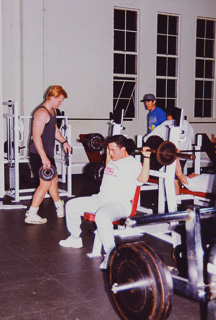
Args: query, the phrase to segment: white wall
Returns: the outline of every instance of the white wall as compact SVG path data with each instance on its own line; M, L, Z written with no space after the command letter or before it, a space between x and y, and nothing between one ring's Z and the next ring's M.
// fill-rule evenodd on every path
M2 101L2 85L3 81L2 72L2 40L0 37L0 71L1 69L0 78L0 98ZM3 108L0 108L0 133L1 143L2 141L3 133ZM4 195L4 179L5 178L1 179L0 188L0 198L2 199ZM3 149L3 143L2 143L0 145L0 155L1 163L3 163L4 156ZM5 166L1 165L0 172L0 176L3 177L4 177L4 167ZM0 2L0 21L2 21L2 12L1 8L2 8L1 4L1 0ZM1 22L0 29L0 34L2 34L2 24Z
M80 133L99 132L106 136L108 132L108 121L109 115L112 110L113 37L113 10L115 6L139 10L139 19L140 31L139 35L138 100L147 92L155 93L156 77L156 46L157 16L158 12L173 13L180 15L180 32L181 36L180 49L179 107L184 108L184 112L190 121L193 121L195 55L195 48L196 20L198 16L209 18L216 18L216 0L175 0L90 0L2 0L3 19L2 23L3 35L2 39L3 45L3 100L18 100L20 107L20 114L29 115L35 107L42 102L44 93L51 84L61 84L68 93L69 98L65 100L61 109L71 118L83 118L83 120L71 120L72 130L72 145L79 145L77 140ZM138 102L138 118L124 123L126 129L124 133L131 137L146 133L146 117L147 113L142 103ZM214 133L215 125L204 124L193 124L196 132ZM28 125L25 125L25 145L28 137ZM79 161L85 160L86 156L78 155ZM94 120L85 120L89 118Z

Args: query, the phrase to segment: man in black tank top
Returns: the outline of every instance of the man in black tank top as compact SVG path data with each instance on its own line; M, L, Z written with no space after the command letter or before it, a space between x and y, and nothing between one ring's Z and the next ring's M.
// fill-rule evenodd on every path
M42 106L38 107L34 113L32 125L32 136L30 142L30 163L32 171L35 177L39 177L40 183L33 196L31 205L25 216L25 222L29 224L42 224L47 222L47 218L42 218L37 214L39 207L48 191L55 204L58 218L64 217L64 203L60 198L58 188L58 175L52 181L44 181L39 176L39 170L41 166L48 169L53 165L56 168L54 157L54 153L55 139L61 142L66 153L71 151L71 147L62 135L56 124L56 110L62 103L65 98L67 98L67 92L60 86L52 86L48 91L46 95L46 99Z

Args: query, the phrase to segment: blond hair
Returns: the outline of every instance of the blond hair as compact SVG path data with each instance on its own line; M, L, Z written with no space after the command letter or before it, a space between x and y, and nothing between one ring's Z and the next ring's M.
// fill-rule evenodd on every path
M57 98L62 95L63 95L64 98L67 98L68 96L66 92L61 86L57 85L52 85L54 86L51 86L46 95L46 99L48 100L49 98L53 96L53 97Z

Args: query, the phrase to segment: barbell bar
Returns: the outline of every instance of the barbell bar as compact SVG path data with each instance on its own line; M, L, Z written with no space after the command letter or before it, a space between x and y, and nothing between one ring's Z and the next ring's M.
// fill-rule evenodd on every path
M169 141L164 141L160 137L156 136L152 136L146 141L146 145L150 147L149 150L151 153L156 155L156 159L159 164L163 166L166 166L171 164L177 159L175 158L194 160L196 155L192 154L186 154L181 152L177 152L177 148L176 148L175 144ZM102 149L105 145L106 144L105 139L101 134L97 133L93 133L85 136L87 137L84 139L78 140L85 143L87 147L90 152L98 152L102 150ZM141 154L141 149L143 148L138 148L133 152L131 153L134 155ZM153 141L153 148L151 148L152 143ZM151 161L153 157L151 154Z

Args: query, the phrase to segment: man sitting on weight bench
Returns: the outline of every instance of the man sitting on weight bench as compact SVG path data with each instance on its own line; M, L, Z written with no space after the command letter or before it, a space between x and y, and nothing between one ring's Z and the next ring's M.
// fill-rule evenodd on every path
M149 147L143 147L141 152L144 158L143 161L143 167L137 159L130 155L135 149L135 145L132 139L128 139L122 135L115 135L107 139L107 154L106 165L99 193L88 197L82 197L70 200L66 204L66 221L67 227L71 235L65 240L60 240L59 245L63 247L80 248L83 246L81 235L81 216L83 216L85 212L94 212L96 216L95 220L99 236L104 248L105 254L104 260L100 266L101 269L106 269L108 260L109 253L115 246L113 226L112 222L118 220L129 217L131 210L131 200L133 199L137 185L141 185L147 181L149 177L150 159L150 151L147 151Z
M210 193L216 195L216 175L214 174L205 174L203 173L199 175L194 173L191 174L187 176L183 174L179 159L176 159L176 174L182 184L189 190L193 192L197 192Z

